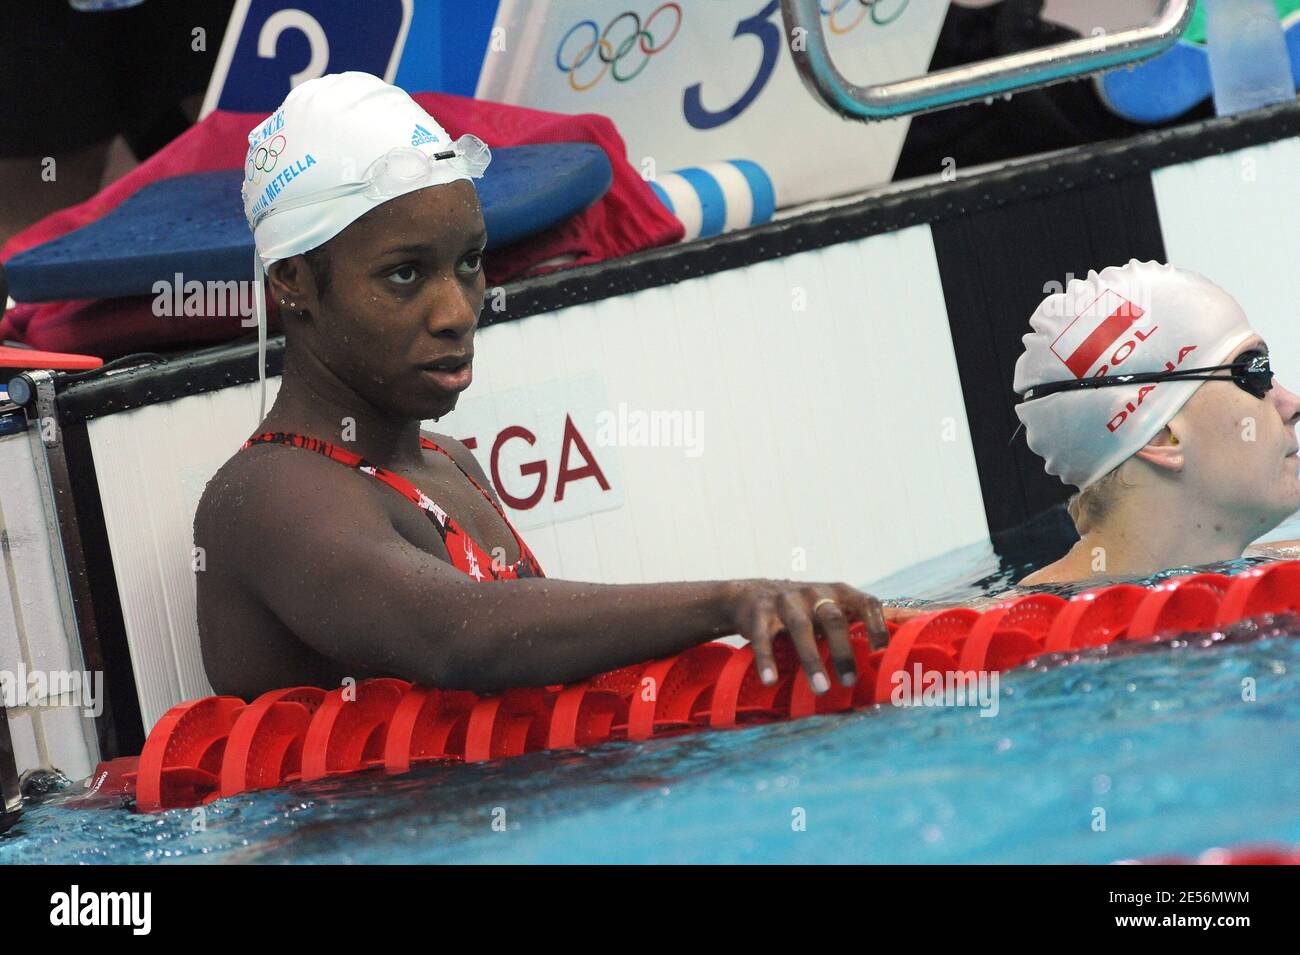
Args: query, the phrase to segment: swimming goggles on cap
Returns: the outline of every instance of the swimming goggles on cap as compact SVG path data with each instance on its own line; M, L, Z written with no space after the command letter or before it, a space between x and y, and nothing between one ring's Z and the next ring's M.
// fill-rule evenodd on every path
M1033 386L1025 391L1022 400L1028 401L1068 391L1114 386L1187 380L1230 381L1254 397L1262 399L1272 387L1273 373L1268 354L1250 350L1230 364L1217 366L1125 375L1115 375L1059 381ZM1228 375L1214 375L1209 373L1227 371Z
M450 149L429 154L415 147L398 145L373 162L360 180L345 183L293 199L279 200L262 209L254 218L252 225L253 230L270 215L331 200L344 196L359 194L371 199L383 200L396 197L421 187L421 183L440 184L446 181L428 182L438 178L441 163L454 163L459 167L457 171L471 178L481 178L491 159L490 148L473 134L464 134L455 141Z

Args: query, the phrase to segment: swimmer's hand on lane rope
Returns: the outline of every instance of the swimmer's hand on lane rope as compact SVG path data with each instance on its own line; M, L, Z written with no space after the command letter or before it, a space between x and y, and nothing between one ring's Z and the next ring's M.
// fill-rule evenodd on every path
M777 580L757 579L730 582L729 603L734 631L749 640L753 648L756 670L765 686L776 682L778 675L773 649L773 641L780 633L788 633L814 690L820 694L831 688L816 645L816 633L823 633L829 645L831 661L843 686L852 686L856 679L856 661L849 638L849 623L857 619L863 622L873 649L881 649L888 641L887 620L901 621L922 612L914 608L884 608L878 599L845 584L811 584Z

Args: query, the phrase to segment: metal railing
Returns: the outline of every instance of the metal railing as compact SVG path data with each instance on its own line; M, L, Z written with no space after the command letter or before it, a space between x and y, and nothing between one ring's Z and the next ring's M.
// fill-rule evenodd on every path
M1172 46L1187 27L1193 13L1193 0L1162 0L1154 19L1146 25L1107 34L1101 34L968 64L909 79L860 87L847 81L830 58L821 17L821 0L780 0L789 45L800 76L811 92L831 109L850 119L878 120L931 111L1052 84L1134 63L1155 56Z

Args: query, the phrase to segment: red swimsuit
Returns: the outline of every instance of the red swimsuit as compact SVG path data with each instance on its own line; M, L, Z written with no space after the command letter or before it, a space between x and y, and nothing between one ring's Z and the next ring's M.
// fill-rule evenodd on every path
M495 561L432 500L403 477L384 468L372 465L358 454L314 438L283 432L269 432L256 435L244 443L240 450L261 443L275 443L311 450L370 475L387 484L418 505L438 531L450 556L453 566L479 581L544 577L540 564L493 499L446 451L425 437L420 437L421 446L447 456L502 517L517 543L520 557L515 563L507 565L500 561Z

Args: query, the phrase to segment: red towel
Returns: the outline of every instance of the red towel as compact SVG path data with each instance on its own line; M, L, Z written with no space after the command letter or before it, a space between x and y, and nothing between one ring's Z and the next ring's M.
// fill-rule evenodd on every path
M609 118L593 114L565 115L435 93L419 93L412 97L454 137L470 130L494 147L569 141L594 142L606 151L613 167L613 184L605 197L584 212L544 232L494 252L487 259L488 280L491 285L560 268L592 263L680 240L684 233L680 222L665 209L626 158L626 147ZM18 340L37 348L96 355L105 359L136 351L155 350L221 342L248 333L237 317L179 317L160 319L152 313L152 295L105 300L76 300L17 305L0 319L0 339ZM128 174L83 203L54 213L11 238L0 250L0 261L99 219L145 185L156 180L187 173L241 168L245 157L247 133L264 115L217 111L207 117ZM269 317L272 330L279 326L273 307Z

